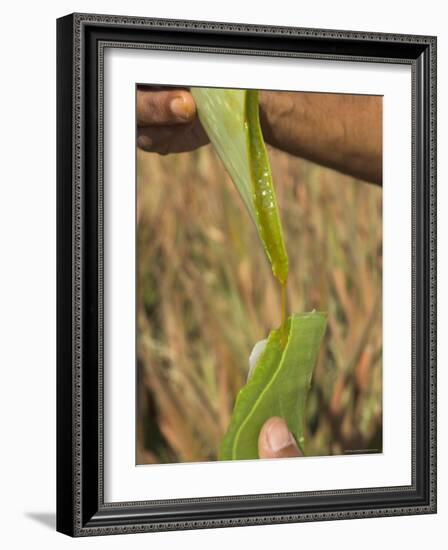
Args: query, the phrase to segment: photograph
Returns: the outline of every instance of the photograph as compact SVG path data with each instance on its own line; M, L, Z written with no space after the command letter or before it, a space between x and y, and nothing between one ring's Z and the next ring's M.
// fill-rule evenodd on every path
M136 465L383 453L382 366L382 215L383 97L376 95L152 85L141 81L135 90L136 174Z
M436 513L436 70L436 36L343 30L144 17L77 13L58 18L57 201L57 420L57 530L73 537L365 518Z
M350 0L305 3L177 0L166 2L71 2L7 3L3 29L1 126L4 136L2 214L2 375L2 547L8 550L83 550L167 550L272 550L290 544L299 550L387 550L396 540L404 550L438 550L448 534L448 476L444 474L448 399L443 398L448 383L444 280L448 278L448 217L443 212L448 196L448 180L446 109L439 106L448 93L448 37L444 4L431 0L418 7L380 0L369 6Z

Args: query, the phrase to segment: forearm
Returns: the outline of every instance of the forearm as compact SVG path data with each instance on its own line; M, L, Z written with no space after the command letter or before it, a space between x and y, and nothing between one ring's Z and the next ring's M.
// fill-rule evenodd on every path
M263 133L267 142L273 146L289 153L373 183L382 185L382 99L376 96L286 92L262 92L260 96L260 115Z

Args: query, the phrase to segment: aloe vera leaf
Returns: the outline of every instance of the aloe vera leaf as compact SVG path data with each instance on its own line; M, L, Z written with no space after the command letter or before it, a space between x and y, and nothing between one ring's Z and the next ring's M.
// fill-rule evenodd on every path
M232 415L229 427L221 443L220 460L258 459L258 437L263 424L271 417L278 416L284 419L300 447L304 452L304 421L306 400L311 381L312 373L326 326L326 315L320 311L302 314L295 314L289 317L286 324L287 338L286 346L282 347L282 329L271 330L266 347L257 362L256 368L246 384L239 392Z
M269 161L261 129L259 118L258 90L247 90L192 88L191 92L195 100L200 121L240 194L255 225L271 265L274 276L284 285L286 282L288 271L288 260Z

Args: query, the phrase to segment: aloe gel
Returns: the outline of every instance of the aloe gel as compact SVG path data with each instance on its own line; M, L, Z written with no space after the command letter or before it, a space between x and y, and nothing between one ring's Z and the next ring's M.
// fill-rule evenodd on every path
M220 460L258 459L258 437L263 424L274 415L284 419L301 449L305 452L304 429L305 406L314 367L326 326L326 314L318 312L292 315L286 320L286 285L288 274L288 259L270 166L259 120L258 91L254 90L192 88L191 92L195 100L200 120L211 141L241 196L252 220L255 224L274 276L281 285L282 299L282 322L279 328L271 331L265 348L258 360L254 372L238 394L228 429L221 443Z

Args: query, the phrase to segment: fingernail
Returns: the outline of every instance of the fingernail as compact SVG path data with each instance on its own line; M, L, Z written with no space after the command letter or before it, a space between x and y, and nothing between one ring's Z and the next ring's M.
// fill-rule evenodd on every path
M271 450L275 453L295 443L292 435L289 431L287 425L283 420L280 419L276 421L272 421L269 427L267 434L267 440Z
M145 135L141 135L137 137L137 145L142 149L150 149L152 145L152 139Z
M191 110L183 97L180 96L173 99L170 103L170 110L175 116L185 120L188 120L191 116Z

